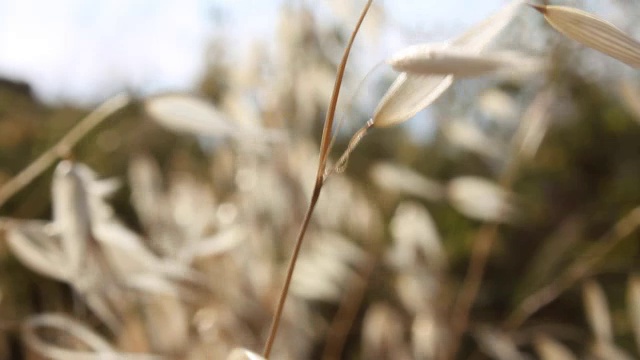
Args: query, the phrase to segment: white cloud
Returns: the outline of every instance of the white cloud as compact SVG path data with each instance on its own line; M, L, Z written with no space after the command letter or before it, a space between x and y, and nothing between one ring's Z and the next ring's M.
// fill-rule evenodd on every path
M146 92L183 89L189 88L198 77L204 66L204 50L211 32L211 23L203 2L196 0L139 0L135 1L121 0L102 1L68 0L51 1L43 0L0 1L0 72L3 76L26 81L32 84L36 93L46 100L72 100L86 103L102 99L125 87Z

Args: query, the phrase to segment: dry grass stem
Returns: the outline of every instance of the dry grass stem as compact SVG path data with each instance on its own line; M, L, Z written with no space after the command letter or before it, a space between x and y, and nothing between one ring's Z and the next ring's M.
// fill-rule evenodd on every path
M454 357L462 335L467 329L471 310L480 289L491 251L499 232L499 224L492 222L482 226L474 240L470 263L459 294L452 311L452 343L450 356ZM513 139L514 154L508 161L499 179L499 188L507 190L511 189L520 162L523 158L532 157L540 144L545 131L540 131L538 126L532 126L531 123L546 123L544 119L548 114L548 110L551 105L551 92L542 92L536 97L525 113L525 120L521 121L520 126ZM532 132L535 132L535 141L530 140Z
M322 359L327 360L340 359L348 336L365 296L368 283L371 276L376 266L374 259L368 259L364 265L361 274L354 273L349 289L343 297L338 309L334 315L328 331L328 334L323 352Z
M606 234L595 242L589 250L588 250L552 282L530 295L523 301L518 306L506 320L505 325L507 328L514 329L520 326L531 316L541 308L558 298L561 294L572 286L578 281L589 275L593 268L617 246L622 241L635 231L640 225L640 207L634 209L616 223L614 227Z
M326 6L293 2L281 6L276 39L259 38L248 52L233 54L226 35L212 37L203 78L192 90L199 95L173 93L143 97L132 110L130 97L120 94L78 120L68 116L79 109L38 103L33 93L0 78L0 208L7 213L0 221L0 305L1 357L68 359L187 359L268 360L357 358L387 360L431 359L572 360L579 358L630 359L640 352L640 274L634 273L636 244L631 240L640 230L638 127L640 90L632 86L633 74L614 80L608 70L566 55L582 45L565 40L562 35L640 69L640 43L605 21L569 6L531 5L546 17L523 6L524 0L507 0L497 12L445 42L423 42L384 57L373 69L383 65L390 74L365 81L373 71L353 64L372 65L390 41L417 36L416 31L393 28L393 20L376 25L393 36L365 39L362 55L355 50L377 8L372 0L347 5L343 0L329 1L348 21L321 22ZM424 123L387 131L376 129L401 124L429 106ZM580 54L599 58L617 74L633 70L588 49ZM69 129L52 140L39 117L68 124L51 127ZM341 122L354 117L360 119L346 136ZM546 53L550 35L562 41ZM53 173L47 188L37 178ZM119 178L103 178L102 170ZM95 170L74 157L95 164ZM619 3L625 14L632 6ZM130 121L104 120L124 116Z
M302 243L311 217L320 195L325 178L326 165L328 158L331 143L334 118L342 81L351 49L356 36L371 4L373 0L368 0L361 13L357 23L350 37L339 66L334 87L323 128L322 136L320 144L320 153L316 178L312 196L307 210L298 234L292 254L288 266L284 284L273 316L269 334L263 352L263 358L268 359L270 355L278 330L291 281Z
M84 118L57 143L31 163L28 167L23 170L0 188L0 208L15 194L24 188L47 169L53 165L55 161L69 154L73 147L93 129L113 114L124 107L129 103L130 99L127 95L120 94L108 100Z

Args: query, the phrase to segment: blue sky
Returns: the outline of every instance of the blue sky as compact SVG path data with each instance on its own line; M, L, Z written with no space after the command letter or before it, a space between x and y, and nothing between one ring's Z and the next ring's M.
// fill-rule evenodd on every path
M214 9L219 9L224 16L224 34L243 44L254 36L268 41L272 35L279 7L285 0L104 0L0 0L0 76L28 82L40 98L48 102L74 102L82 104L92 104L126 88L145 94L164 91L188 91L204 70L204 55L208 40L220 33L221 29L213 24ZM413 43L427 37L444 37L457 33L496 10L505 0L391 1L377 1L385 8L388 20L381 31L393 34L378 52L383 52L381 56L408 43ZM325 0L323 7L331 2L338 3L345 0ZM354 7L358 7L362 0L353 0Z

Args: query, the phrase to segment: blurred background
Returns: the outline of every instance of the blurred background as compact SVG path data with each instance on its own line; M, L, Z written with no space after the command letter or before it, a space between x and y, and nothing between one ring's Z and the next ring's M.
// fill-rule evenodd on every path
M313 185L321 130L341 54L364 1L226 1L222 0L84 1L0 0L0 189L110 97L123 93L131 96L126 105L99 124L57 162L0 205L0 359L61 359L110 352L126 358L224 359L235 346L261 351L283 279L285 267ZM523 5L486 51L507 51L536 61L518 71L458 81L434 104L400 126L372 130L353 153L345 172L333 174L324 189L305 243L272 359L444 359L451 345L460 359L548 359L637 357L640 337L640 293L638 231L640 220L640 87L636 70L561 37L533 10ZM331 158L338 159L353 133L365 124L397 75L385 62L395 52L413 44L449 41L509 4L503 0L451 1L375 1L350 56L336 118L341 121ZM596 13L638 39L640 8L630 1L554 1ZM470 263L472 273L483 276L468 310L458 304L460 290L472 287L465 279ZM485 264L479 242L491 248Z

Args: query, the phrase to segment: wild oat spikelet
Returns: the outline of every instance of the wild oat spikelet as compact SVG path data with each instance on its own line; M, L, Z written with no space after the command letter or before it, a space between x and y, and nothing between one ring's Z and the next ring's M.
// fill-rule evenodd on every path
M596 17L591 14L575 8L564 6L556 6L530 5L535 9L542 13L549 24L558 31L571 39L616 59L634 68L640 68L640 43L610 23Z

